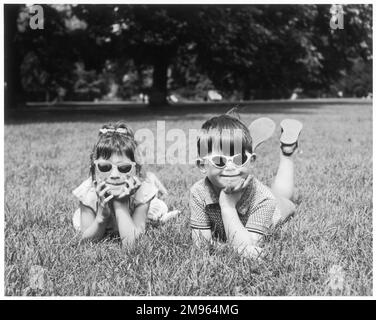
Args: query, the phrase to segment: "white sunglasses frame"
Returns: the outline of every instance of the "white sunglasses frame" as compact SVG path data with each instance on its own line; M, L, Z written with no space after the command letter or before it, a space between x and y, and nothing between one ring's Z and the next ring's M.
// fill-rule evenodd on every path
M108 160L94 160L94 164L96 168L100 173L107 174L111 173L113 169L113 167L116 167L117 171L121 174L128 174L136 167L136 163L134 162L121 162L117 164L112 162ZM110 170L106 172L101 171L98 167L98 163L103 163L105 162L110 163L112 166ZM130 171L125 173L123 172L119 171L119 166L124 165L128 165L128 164L132 166L131 170Z
M256 154L254 153L250 153L246 151L247 159L245 163L241 165L240 166L235 164L233 161L234 157L235 157L241 154L241 153L236 154L232 156L221 155L213 154L215 155L206 156L201 158L197 158L196 161L196 163L198 167L200 166L199 162L203 161L207 161L212 165L218 169L224 169L227 165L228 161L231 161L236 167L240 168L244 166L253 158L255 159L256 158ZM210 159L214 157L215 156L222 156L226 158L226 162L225 166L221 167L218 166Z

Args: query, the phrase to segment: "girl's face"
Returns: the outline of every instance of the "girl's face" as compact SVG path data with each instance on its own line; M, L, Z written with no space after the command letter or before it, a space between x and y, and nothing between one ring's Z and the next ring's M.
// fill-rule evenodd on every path
M234 187L239 184L241 180L245 180L252 172L252 164L255 158L251 154L247 153L247 155L243 157L240 154L240 161L238 156L234 157L230 157L219 151L218 152L214 152L206 158L211 160L205 160L205 166L206 174L208 178L213 185L218 191L228 186ZM222 159L223 161L220 166L224 166L223 168L219 168L212 163L218 163L218 158L212 156L222 156L223 154L228 159Z
M120 154L113 154L109 159L105 159L101 157L95 160L95 178L98 182L105 181L106 185L110 186L111 190L119 190L119 192L126 183L130 178L136 175L136 163L132 161L127 156Z

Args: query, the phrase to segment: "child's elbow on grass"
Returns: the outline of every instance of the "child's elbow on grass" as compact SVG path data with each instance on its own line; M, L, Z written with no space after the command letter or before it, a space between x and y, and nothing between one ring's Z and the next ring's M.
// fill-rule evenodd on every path
M135 228L133 234L131 234L128 236L123 237L121 241L123 246L133 246L136 240L144 233L145 233L145 225L142 225L137 228Z
M237 248L237 252L242 256L246 258L257 259L261 259L265 257L265 250L260 247L248 244L248 245L241 246Z

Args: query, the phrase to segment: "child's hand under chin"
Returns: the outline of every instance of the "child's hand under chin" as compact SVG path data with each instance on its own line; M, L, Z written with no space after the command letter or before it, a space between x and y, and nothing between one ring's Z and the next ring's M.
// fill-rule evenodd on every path
M229 207L234 208L239 201L243 193L243 192L247 187L251 181L252 177L251 175L248 175L246 179L242 179L238 184L234 186L232 185L227 185L221 190L219 199L219 203L221 208L225 207Z
M133 176L133 177L128 178L124 185L118 186L109 185L110 187L110 192L114 197L114 199L122 199L126 198L135 193L140 186L141 182L137 176Z

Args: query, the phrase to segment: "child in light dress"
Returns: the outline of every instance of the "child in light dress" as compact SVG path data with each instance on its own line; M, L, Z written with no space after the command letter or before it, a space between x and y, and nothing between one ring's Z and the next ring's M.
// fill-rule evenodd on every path
M166 196L167 190L153 173L143 171L140 157L137 151L138 146L131 129L124 122L106 124L100 129L97 141L90 156L90 177L72 192L79 199L79 209L74 213L73 222L74 228L82 233L82 239L93 240L100 240L109 235L120 236L123 245L132 245L139 236L144 233L147 220L155 223L164 222L177 215L180 211L176 210L169 212L166 203L158 198L158 192Z

